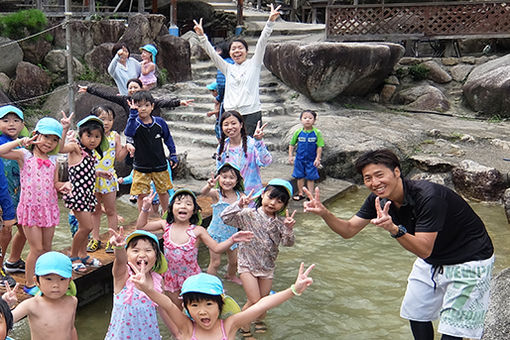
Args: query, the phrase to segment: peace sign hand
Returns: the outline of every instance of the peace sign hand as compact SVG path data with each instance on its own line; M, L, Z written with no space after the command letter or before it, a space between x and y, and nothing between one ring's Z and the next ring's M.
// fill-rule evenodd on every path
M17 291L19 287L19 283L16 283L16 284L12 290L6 280L5 282L5 287L6 291L2 296L2 298L9 306L11 308L18 302L17 295Z
M309 200L308 202L304 202L303 204L304 208L304 212L309 212L322 216L328 212L327 208L321 203L319 193L319 189L317 186L315 189L315 196L312 196L312 193L305 187L303 187L303 191L307 196Z
M197 35L202 36L204 35L204 32L202 24L203 22L203 18L200 18L199 22L198 22L195 20L193 20L194 26L195 24L194 29Z
M74 114L74 112L73 112L67 117L65 112L63 111L61 111L63 117L60 120L61 125L62 125L64 130L68 130L71 124L71 121Z
M383 209L381 209L380 198L376 196L375 202L375 206L377 214L377 218L371 219L371 223L388 231L391 233L393 231L397 228L388 212L391 204L391 201L386 202Z
M270 9L271 11L269 16L269 20L274 22L278 17L280 14L279 10L281 6L282 5L280 5L275 8L274 8L273 4L270 4Z
M142 211L144 210L146 211L150 209L152 205L152 203L157 193L155 191L151 189L150 193L142 199Z
M315 264L313 264L306 269L306 272L304 269L304 265L303 261L300 265L300 266L297 278L295 282L294 287L297 293L300 294L306 290L308 286L309 286L313 283L313 279L311 277L307 277L315 266Z
M110 239L110 243L115 247L125 247L126 243L125 242L124 230L122 226L120 226L118 231L115 230L111 228L109 230L111 236Z
M238 205L241 209L249 205L253 198L254 189L253 188L247 196L243 196L239 199L238 204Z
M21 147L22 146L26 148L33 144L39 144L40 142L36 140L38 136L39 135L35 135L31 137L25 137L20 140Z
M134 100L127 99L128 106L131 108L129 109L136 110L138 109L138 107L135 103Z
M128 262L128 264L133 272L134 274L130 276L129 280L134 283L135 286L140 290L146 292L152 288L152 284L148 279L147 281L146 272L146 265L144 261L142 261L140 265L140 269L138 269L134 263Z
M289 211L290 210L286 209L286 216L283 222L286 227L290 229L292 229L294 226L296 222L294 218L294 216L296 212L296 210L295 209L291 215L289 215Z
M216 177L214 173L212 173L211 176L212 177L207 180L208 187L212 189L213 188L216 186L216 182L217 183L220 176L218 174Z
M258 140L260 140L262 139L264 135L264 131L263 131L265 127L266 127L268 123L266 123L261 126L260 125L260 121L258 121L256 127L256 129L253 135L254 138Z

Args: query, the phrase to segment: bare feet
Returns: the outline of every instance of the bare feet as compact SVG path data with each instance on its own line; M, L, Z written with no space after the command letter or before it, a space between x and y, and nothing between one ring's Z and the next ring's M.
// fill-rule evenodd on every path
M225 279L228 281L235 283L239 285L242 285L242 282L240 278L236 276L232 277L229 277L225 276Z

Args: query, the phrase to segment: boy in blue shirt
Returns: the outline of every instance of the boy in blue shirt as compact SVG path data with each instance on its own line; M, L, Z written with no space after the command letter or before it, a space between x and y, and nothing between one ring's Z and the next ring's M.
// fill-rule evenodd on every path
M148 91L138 91L132 97L132 101L128 102L131 108L130 113L124 133L127 138L127 148L132 157L134 154L133 169L133 181L130 193L132 195L138 195L138 206L139 212L142 208L143 198L151 192L150 183L153 181L160 199L161 207L168 207L169 197L168 190L173 188L167 168L167 162L164 150L163 143L167 146L169 153L170 164L172 168L175 168L178 162L176 152L175 145L167 125L163 118L159 117L153 117L151 114L154 108L154 99Z
M309 110L304 110L300 116L300 120L303 126L295 132L289 144L289 163L294 164L294 170L292 176L297 179L298 194L292 197L294 201L299 201L305 198L303 191L304 183L306 178L307 182L307 187L310 192L314 192L314 184L315 180L319 179L318 168L320 164L324 143L321 132L313 126L316 120L317 115L315 111ZM296 155L294 158L293 153L297 143Z

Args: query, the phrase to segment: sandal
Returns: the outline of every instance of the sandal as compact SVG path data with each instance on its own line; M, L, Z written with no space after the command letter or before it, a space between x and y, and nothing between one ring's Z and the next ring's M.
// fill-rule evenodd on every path
M267 331L267 327L264 321L255 321L254 325L255 329L255 333L265 333Z
M84 273L87 269L85 265L81 262L74 262L72 261L81 260L79 257L71 257L70 259L72 262L72 268L73 272L80 273Z
M101 246L101 241L91 238L87 246L87 252L94 252L98 250Z
M88 266L93 268L97 268L102 266L102 264L98 259L88 256L85 257L80 259L83 265ZM90 261L87 260L91 259L90 260Z
M300 194L294 196L291 198L295 201L300 201L306 198L306 197Z
M251 334L251 330L245 330L241 328L240 327L239 332L243 338L246 338L253 337L252 332Z

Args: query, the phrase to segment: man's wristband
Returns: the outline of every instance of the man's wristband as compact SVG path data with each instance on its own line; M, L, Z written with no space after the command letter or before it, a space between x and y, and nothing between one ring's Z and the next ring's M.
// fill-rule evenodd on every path
M121 249L125 249L125 247L123 246L113 246L113 249L120 250Z
M398 225L398 232L395 234L391 234L390 232L391 237L392 237L396 239L400 237L401 237L407 233L407 229L402 225Z
M295 296L301 296L302 293L298 293L295 287L295 284L292 284L290 287L290 288L292 292Z

